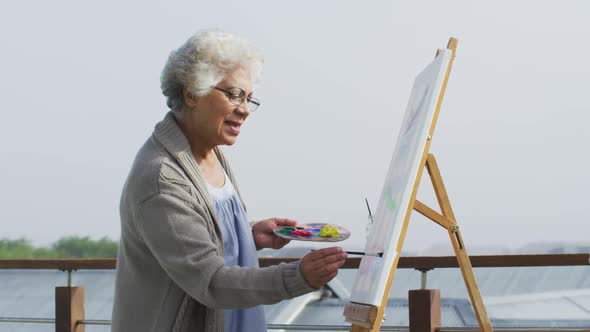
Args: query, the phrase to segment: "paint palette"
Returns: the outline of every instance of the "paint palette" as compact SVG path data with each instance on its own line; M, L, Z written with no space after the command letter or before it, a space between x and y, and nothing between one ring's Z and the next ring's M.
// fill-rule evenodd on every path
M296 227L288 226L283 226L275 230L274 233L278 236L291 240L322 242L336 242L345 240L350 237L350 231L340 226L324 223L309 223L305 224L301 224Z

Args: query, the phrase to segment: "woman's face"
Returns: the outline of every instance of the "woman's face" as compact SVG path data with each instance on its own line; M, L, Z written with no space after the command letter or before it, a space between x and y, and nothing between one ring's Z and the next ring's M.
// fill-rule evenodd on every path
M228 93L213 88L207 96L184 98L188 109L185 114L185 118L189 123L186 124L196 132L192 132L199 140L203 140L205 144L214 146L221 145L233 145L239 135L242 125L250 113L247 101L238 106L231 103L229 98ZM219 83L215 87L235 94L244 93L248 97L252 95L252 84L250 72L241 68L228 75Z

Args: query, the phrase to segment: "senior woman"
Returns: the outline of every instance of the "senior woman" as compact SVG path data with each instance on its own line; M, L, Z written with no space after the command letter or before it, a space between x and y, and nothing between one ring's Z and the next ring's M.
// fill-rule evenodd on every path
M243 39L221 31L214 30L197 33L170 55L161 77L161 87L171 110L159 124L138 153L124 187L120 204L121 236L118 258L112 325L113 332L151 331L266 331L266 324L262 304L271 304L307 293L319 288L335 277L346 256L338 246L311 252L298 261L265 268L258 267L257 248L282 248L288 241L274 235L273 230L280 225L296 225L294 220L278 218L262 220L250 226L234 175L219 146L234 144L246 119L261 105L253 95L253 85L261 71L262 57L256 49Z

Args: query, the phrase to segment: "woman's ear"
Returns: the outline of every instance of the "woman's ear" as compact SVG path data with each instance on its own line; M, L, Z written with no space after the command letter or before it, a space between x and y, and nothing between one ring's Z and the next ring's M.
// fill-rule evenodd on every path
M186 87L184 87L183 90L183 96L185 105L189 108L193 108L197 105L198 99L199 98L195 96L190 93Z

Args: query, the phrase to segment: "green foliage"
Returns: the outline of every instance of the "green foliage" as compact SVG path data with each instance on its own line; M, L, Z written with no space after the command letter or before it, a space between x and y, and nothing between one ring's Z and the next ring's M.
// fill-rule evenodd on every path
M68 258L95 258L99 257L103 258L110 257L116 257L117 253L117 243L114 242L105 237L97 241L92 240L88 237L78 237L72 236L70 237L66 237L61 239L52 245L53 249L56 251L59 257Z
M21 258L33 258L33 253L34 249L29 240L22 238L21 239L13 240L4 239L0 240L0 258L10 259Z
M105 237L98 240L93 240L88 237L69 236L69 237L62 238L48 247L34 247L28 239L23 238L15 240L5 239L0 239L0 259L42 258L115 258L117 255L118 243Z

